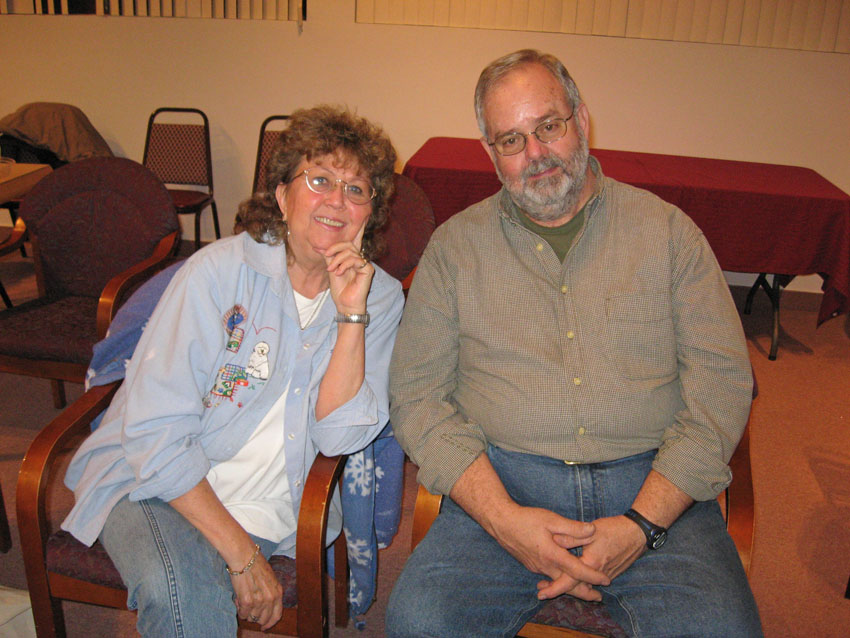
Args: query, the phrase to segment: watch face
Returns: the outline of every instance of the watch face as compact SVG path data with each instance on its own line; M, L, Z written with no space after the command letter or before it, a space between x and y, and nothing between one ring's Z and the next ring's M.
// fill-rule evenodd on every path
M667 538L667 531L653 531L649 540L649 544L652 549L658 549L666 542Z

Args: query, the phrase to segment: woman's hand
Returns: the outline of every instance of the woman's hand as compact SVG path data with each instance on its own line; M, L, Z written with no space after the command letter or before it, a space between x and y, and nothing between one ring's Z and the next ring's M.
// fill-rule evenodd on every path
M329 285L332 298L339 312L351 314L361 314L366 312L366 303L373 276L375 271L373 265L360 254L362 239L365 228L365 223L352 242L341 242L330 246L324 254L329 276Z
M277 622L282 616L282 588L277 579L273 570L263 555L259 553L251 569L241 574L231 575L231 580L236 597L237 612L239 617L261 625L261 630L267 630Z

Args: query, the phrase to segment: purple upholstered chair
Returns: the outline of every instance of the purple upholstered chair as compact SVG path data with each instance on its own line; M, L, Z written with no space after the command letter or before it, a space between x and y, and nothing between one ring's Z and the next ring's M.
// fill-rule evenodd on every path
M92 352L92 346L105 335L109 323L127 292L159 269L175 248L179 226L173 203L161 181L141 164L122 158L92 158L72 162L54 171L35 186L20 204L18 225L28 234L32 246L39 295L37 299L0 312L0 371L51 379L56 408L65 405L63 381L83 382ZM9 241L20 241L23 233L13 234ZM0 243L0 253L13 247Z
M403 282L412 274L436 226L433 210L427 197L420 187L408 177L398 174L394 175L395 191L390 201L390 211L384 231L386 246L385 252L374 261L391 275Z

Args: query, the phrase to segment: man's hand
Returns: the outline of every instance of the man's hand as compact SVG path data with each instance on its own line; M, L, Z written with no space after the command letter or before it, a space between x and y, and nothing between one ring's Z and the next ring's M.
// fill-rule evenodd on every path
M629 568L646 550L646 537L636 524L624 516L616 516L594 520L596 531L590 539L584 544L580 561L584 564L607 575L611 581ZM540 585L539 594L547 598L557 595L551 583L544 581ZM563 547L570 547L571 539L557 535L556 542Z
M532 572L547 576L550 580L541 582L546 584L545 590L538 584L538 597L542 599L554 597L566 593L588 601L601 601L601 595L591 585L607 585L611 581L604 572L582 561L566 550L583 545L596 536L593 525L565 518L546 509L515 506L510 513L493 524L492 534L503 548Z
M582 545L590 540L595 530L592 524L571 520L544 509L520 506L512 500L485 454L481 454L455 483L450 494L451 498L499 542L502 547L532 572L549 577L549 591L554 596L565 592L588 601L600 601L601 595L591 585L607 585L611 581L605 574L585 564L567 550Z

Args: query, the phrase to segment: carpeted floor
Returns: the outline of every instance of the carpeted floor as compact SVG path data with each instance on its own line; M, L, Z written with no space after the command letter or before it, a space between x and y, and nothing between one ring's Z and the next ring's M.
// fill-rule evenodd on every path
M742 317L760 390L751 417L752 457L756 503L756 525L754 555L750 578L768 638L843 638L850 635L850 600L843 598L850 574L850 361L850 322L846 316L834 319L815 330L817 295L787 293L783 294L782 329L778 360L768 361L771 324L768 299L759 294L752 315ZM26 588L15 522L14 485L20 461L35 433L58 413L52 407L48 381L0 374L0 482L13 531L13 549L0 557L0 585ZM331 628L331 637L358 636L365 638L383 636L383 615L388 595L408 553L416 468L408 463L405 481L405 501L401 530L391 546L381 551L378 598L366 617L365 630ZM65 604L69 638L136 637L133 614L78 604ZM32 273L29 261L12 255L0 260L0 278L16 303L33 294ZM52 509L58 519L70 504L70 495L59 484L51 485ZM80 395L81 386L68 385L69 401ZM740 308L745 290L733 289ZM245 638L261 635L244 631Z

